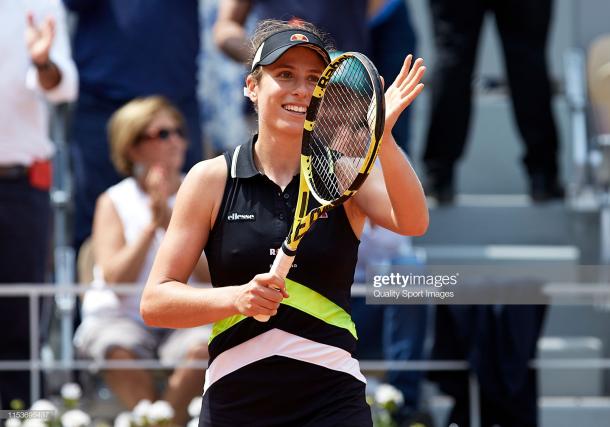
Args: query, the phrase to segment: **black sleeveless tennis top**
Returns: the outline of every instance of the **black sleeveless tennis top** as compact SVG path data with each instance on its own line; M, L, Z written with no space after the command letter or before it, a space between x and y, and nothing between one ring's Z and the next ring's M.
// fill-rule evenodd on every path
M250 425L305 425L315 419L315 425L370 426L370 412L364 398L365 379L360 372L358 362L353 358L357 337L350 314L350 289L353 279L359 242L354 234L343 207L338 207L318 220L303 238L286 281L289 298L284 299L276 315L264 323L239 315L215 322L209 346L210 360L204 392L204 406L199 426ZM229 172L221 206L205 247L213 286L218 287L245 284L257 274L269 271L277 250L287 236L293 217L298 195L298 175L294 177L284 191L256 169L253 156L256 137L225 155Z

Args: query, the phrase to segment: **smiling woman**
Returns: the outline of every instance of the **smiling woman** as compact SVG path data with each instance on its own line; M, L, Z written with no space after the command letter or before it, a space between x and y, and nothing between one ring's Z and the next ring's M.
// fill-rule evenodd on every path
M401 234L419 235L427 229L428 215L422 188L405 155L400 150L390 134L396 119L424 88L420 81L424 73L423 61L407 57L398 79L386 90L385 138L379 157L382 169L375 169L354 197L322 217L301 240L298 253L285 279L267 271L288 232L297 206L301 149L305 117L315 86L331 59L322 35L311 24L264 21L255 33L245 92L258 110L258 133L250 141L217 158L200 163L191 170L180 189L172 219L142 297L141 312L147 324L164 327L187 327L215 322L209 346L210 362L206 375L200 426L263 425L372 426L371 415L365 400L365 380L353 355L357 334L349 313L350 298L359 241L365 219ZM203 249L208 258L213 289L194 289L185 284ZM271 317L267 323L257 322L253 317Z
M310 98L318 79L325 67L325 62L316 51L305 47L297 46L285 53L275 62L265 67L258 80L251 75L247 77L246 84L252 101L257 107L259 122L259 138L263 138L267 135L284 135L300 138L302 134L305 115ZM297 145L297 149L301 148Z

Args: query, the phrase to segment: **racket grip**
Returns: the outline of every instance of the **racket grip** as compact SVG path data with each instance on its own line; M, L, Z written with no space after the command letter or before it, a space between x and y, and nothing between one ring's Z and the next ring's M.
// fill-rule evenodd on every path
M286 255L283 249L284 248L280 248L277 254L271 267L270 272L276 274L283 279L285 279L292 265L295 256ZM271 316L265 315L255 315L254 317L257 321L262 322L267 322Z

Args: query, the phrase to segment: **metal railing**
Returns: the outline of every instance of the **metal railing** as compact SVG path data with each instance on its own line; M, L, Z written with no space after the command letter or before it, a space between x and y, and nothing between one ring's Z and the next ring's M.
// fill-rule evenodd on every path
M85 370L95 372L106 369L136 369L165 370L180 367L207 368L207 361L188 361L165 363L155 359L105 361L93 360L75 360L72 348L73 333L66 334L62 327L61 349L71 348L68 352L61 355L59 360L42 360L39 342L40 330L39 317L40 301L42 297L55 296L55 299L73 300L71 304L65 304L73 307L76 296L93 288L89 286L70 286L17 284L0 286L0 297L25 297L29 298L30 342L30 360L12 360L0 361L0 371L30 370L31 398L33 402L41 397L40 372L52 371ZM359 367L364 371L469 371L468 361L460 360L431 361L427 360L410 361L362 360ZM610 358L543 360L538 359L530 361L530 369L610 369ZM479 383L472 372L469 377L471 427L480 427ZM141 288L130 285L118 285L111 288L118 294L135 294L141 292ZM366 285L354 285L352 296L366 296ZM61 309L61 316L67 316L71 319L73 314ZM555 284L554 291L561 295L562 287ZM573 292L575 288L565 285Z

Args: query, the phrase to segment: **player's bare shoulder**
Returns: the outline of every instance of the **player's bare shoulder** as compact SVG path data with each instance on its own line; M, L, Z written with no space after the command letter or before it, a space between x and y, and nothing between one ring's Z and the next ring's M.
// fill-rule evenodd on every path
M178 197L177 204L183 203L198 211L204 216L211 226L214 222L216 216L221 204L228 174L226 161L222 155L217 157L197 163L188 173L181 187Z
M222 195L228 174L226 161L223 155L221 155L214 158L197 163L189 172L184 182L192 181L192 184L199 186L204 186L206 191L217 192Z

